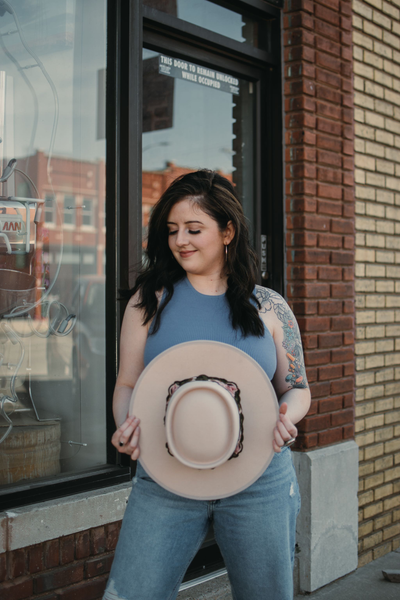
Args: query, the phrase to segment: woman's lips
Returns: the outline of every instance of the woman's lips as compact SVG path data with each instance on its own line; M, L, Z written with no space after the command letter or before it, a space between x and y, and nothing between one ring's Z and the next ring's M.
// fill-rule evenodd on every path
M183 258L187 258L194 254L195 252L195 250L191 251L180 251L179 253L182 259Z

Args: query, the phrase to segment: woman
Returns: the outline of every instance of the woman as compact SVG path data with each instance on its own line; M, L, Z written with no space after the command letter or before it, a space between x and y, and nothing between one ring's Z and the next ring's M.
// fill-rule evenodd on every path
M176 598L180 583L187 568L200 546L211 521L227 568L234 600L289 600L293 597L292 578L295 537L295 523L300 505L297 483L288 447L297 434L296 423L307 413L310 403L299 330L294 315L282 297L274 291L256 285L256 257L249 245L248 230L242 208L230 181L215 172L202 170L182 176L174 181L155 206L150 219L147 254L148 262L131 293L133 297L125 312L121 334L121 362L114 395L113 408L117 429L111 440L119 452L129 454L134 461L140 456L140 424L137 418L127 416L132 391L143 369L154 357L175 344L198 339L208 339L232 344L248 353L260 364L272 381L279 400L279 419L274 430L274 457L265 473L246 490L230 497L209 502L186 499L163 489L150 478L139 463L104 599L167 600Z

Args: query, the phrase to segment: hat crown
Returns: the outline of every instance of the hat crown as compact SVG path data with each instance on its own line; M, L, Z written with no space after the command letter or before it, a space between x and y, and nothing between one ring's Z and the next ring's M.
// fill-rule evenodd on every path
M192 381L184 384L175 391L168 404L165 422L165 430L169 449L175 458L185 465L197 469L212 469L226 462L232 455L237 445L240 432L240 418L237 405L231 394L218 383L210 381Z

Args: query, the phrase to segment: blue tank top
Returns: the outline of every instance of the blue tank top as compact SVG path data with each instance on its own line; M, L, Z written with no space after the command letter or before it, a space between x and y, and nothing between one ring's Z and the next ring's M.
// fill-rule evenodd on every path
M270 332L264 324L264 337L249 336L245 337L240 332L233 329L230 319L230 309L225 294L215 296L203 294L194 289L186 277L175 285L173 297L162 313L159 330L151 335L152 327L146 343L144 357L145 366L160 353L173 346L187 341L204 340L210 340L226 343L238 348L245 352L258 362L271 380L276 370L277 360L275 344Z

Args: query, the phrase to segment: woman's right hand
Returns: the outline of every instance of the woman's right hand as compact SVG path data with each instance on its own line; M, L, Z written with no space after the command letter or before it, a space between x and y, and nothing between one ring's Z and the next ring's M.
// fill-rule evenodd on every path
M140 431L140 420L134 416L131 416L126 419L114 433L111 440L113 445L115 446L120 453L125 453L131 456L131 460L138 460L140 453L139 443Z

